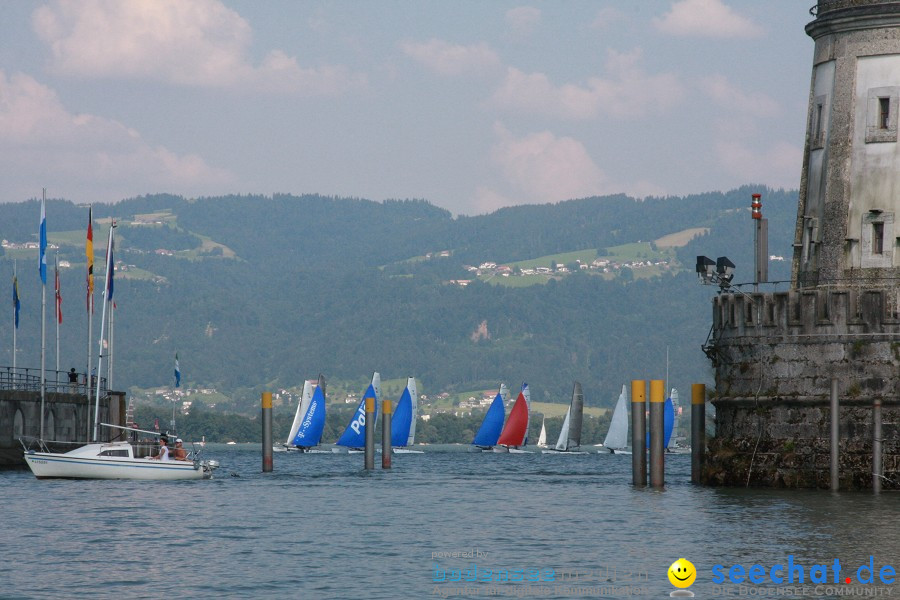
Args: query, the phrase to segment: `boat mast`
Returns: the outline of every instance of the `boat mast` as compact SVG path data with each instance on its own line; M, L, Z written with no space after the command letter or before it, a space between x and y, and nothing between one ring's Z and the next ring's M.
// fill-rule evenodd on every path
M115 221L111 218L108 240L106 263L106 272L103 296L103 306L101 320L101 330L99 342L97 374L98 380L95 385L95 414L93 434L93 441L98 441L99 412L100 394L99 376L102 371L103 347L103 342L105 330L107 301L108 296L112 263L112 253L113 231L116 226Z

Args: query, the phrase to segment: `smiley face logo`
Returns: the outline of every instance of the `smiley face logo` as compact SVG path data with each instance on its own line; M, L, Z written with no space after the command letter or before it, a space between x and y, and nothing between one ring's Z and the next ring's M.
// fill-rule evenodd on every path
M668 577L671 584L678 588L688 588L693 584L696 578L697 571L693 564L686 559L680 558L672 564L668 570Z

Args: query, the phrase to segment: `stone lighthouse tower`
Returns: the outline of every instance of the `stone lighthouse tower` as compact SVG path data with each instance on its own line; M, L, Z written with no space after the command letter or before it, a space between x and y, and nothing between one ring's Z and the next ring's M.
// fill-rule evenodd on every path
M714 300L713 331L707 351L716 368L716 438L712 441L705 479L709 484L828 487L831 480L831 398L838 397L839 449L838 469L841 489L873 487L873 476L887 488L900 486L900 274L900 151L897 120L900 113L900 0L820 0L811 12L816 18L805 27L815 46L793 258L791 291L778 293L722 294Z

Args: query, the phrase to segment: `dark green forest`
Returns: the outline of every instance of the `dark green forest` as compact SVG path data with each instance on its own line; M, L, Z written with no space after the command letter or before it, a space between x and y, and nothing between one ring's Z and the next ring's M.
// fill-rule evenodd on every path
M770 280L788 280L797 192L747 186L730 192L638 200L622 196L595 197L550 204L505 208L485 216L457 217L422 200L384 201L316 196L236 196L190 199L167 195L146 196L93 207L97 287L102 290L105 237L110 217L116 220L114 387L127 390L171 386L175 352L179 354L183 388L213 387L229 399L216 405L215 412L256 415L260 391L296 387L321 372L332 381L365 382L376 369L387 379L416 375L423 395L495 388L498 382L530 382L534 401L565 402L574 380L582 382L587 405L612 406L622 384L630 379L663 379L668 372L670 386L686 390L691 382L712 382L712 368L700 348L708 333L714 288L699 285L694 269L695 255L728 256L737 265L736 282L751 280L753 232L749 211L751 192L763 193L764 214L769 220L769 251L788 260L770 264ZM508 287L476 280L466 287L447 284L448 280L472 278L463 266L531 259L558 253L647 241L697 226L710 230L676 251L681 270L648 279L621 275L611 279L580 271L531 287ZM87 337L84 240L88 209L59 198L47 202L48 239L71 266L61 270L64 321L61 327L61 369L86 369ZM8 247L0 257L0 267L10 286L15 261L22 305L17 343L19 366L40 366L40 290L36 251ZM37 240L39 201L0 204L0 238L19 244ZM0 365L12 365L12 308L0 322ZM48 348L54 346L52 274L47 292ZM96 361L101 302L98 296L92 343ZM446 250L451 256L424 260L420 257ZM489 336L472 336L483 322ZM52 349L47 365L56 363Z

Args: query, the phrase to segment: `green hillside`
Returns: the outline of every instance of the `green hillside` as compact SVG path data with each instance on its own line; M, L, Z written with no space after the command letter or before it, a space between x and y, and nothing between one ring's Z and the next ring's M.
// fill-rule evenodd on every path
M700 349L709 328L711 288L698 285L693 266L696 254L727 255L738 265L736 282L750 279L753 235L749 214L750 193L761 191L770 223L770 254L789 256L797 193L747 187L728 192L638 201L622 196L598 197L545 205L512 207L479 217L457 217L422 200L375 202L361 199L314 196L235 196L193 199L158 194L94 207L97 286L102 290L105 235L110 219L117 220L113 385L154 397L150 390L171 385L175 352L179 353L183 387L215 389L215 409L255 414L261 390L299 390L304 379L323 373L329 379L329 399L362 391L374 370L386 381L416 375L423 395L493 389L502 380L514 388L528 380L535 402L562 402L576 379L583 384L588 406L611 406L626 380L664 378L667 347L671 383L685 389L691 382L711 382L711 367ZM61 270L64 321L61 330L61 370L86 368L85 264L84 243L88 208L53 199L47 205L49 239L69 266ZM8 241L0 257L0 267L10 282L16 260L22 304L18 334L18 366L40 365L40 295L36 250L18 247L36 240L38 203L0 204L0 238ZM597 257L622 264L609 272L581 268L549 276L495 275L485 282L466 268L489 262L521 269L544 262L566 266ZM11 365L12 314L0 320L0 365ZM649 242L693 228L707 228L709 232L664 248ZM788 279L789 260L770 264L770 279ZM95 359L100 303L98 298L92 345ZM625 265L638 259L664 261L666 265ZM48 290L48 325L53 311L52 288ZM55 330L50 328L47 347L55 348Z

